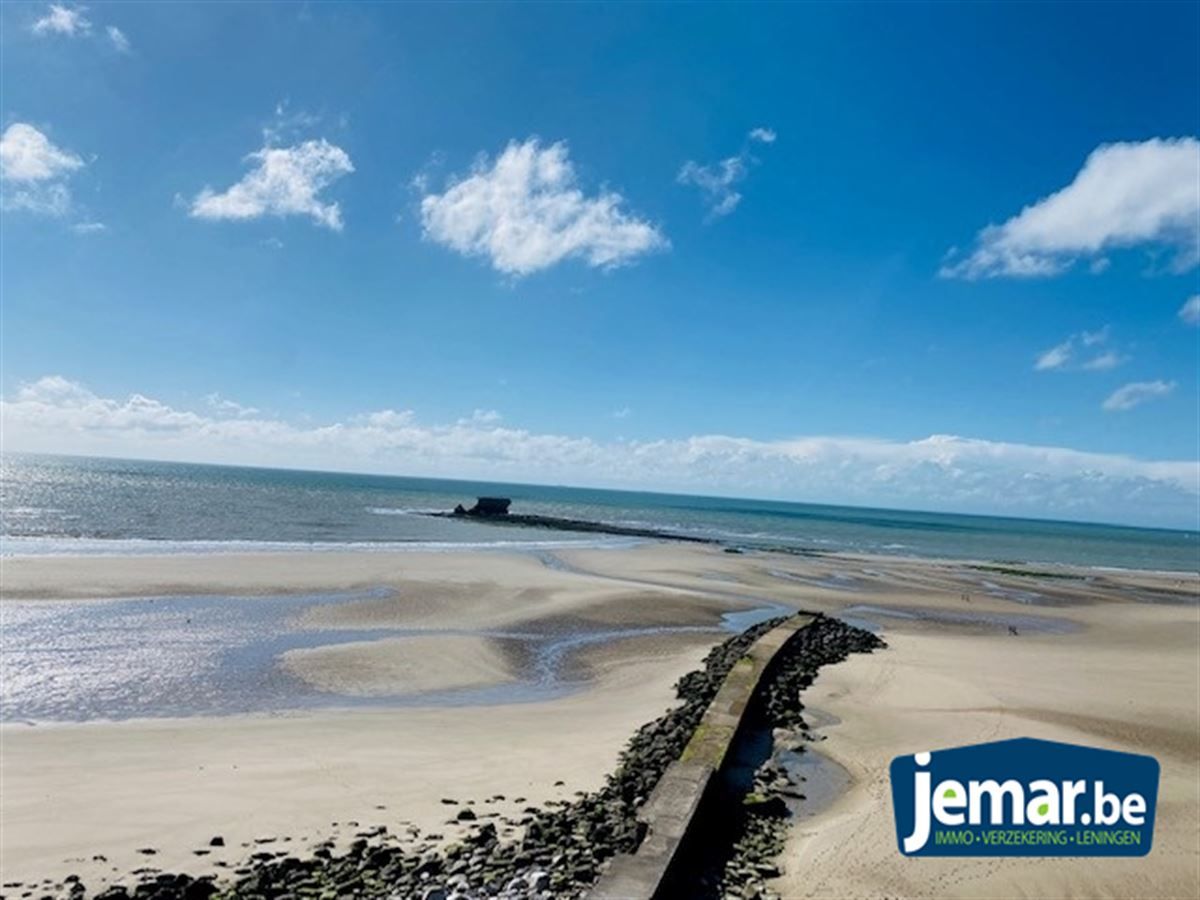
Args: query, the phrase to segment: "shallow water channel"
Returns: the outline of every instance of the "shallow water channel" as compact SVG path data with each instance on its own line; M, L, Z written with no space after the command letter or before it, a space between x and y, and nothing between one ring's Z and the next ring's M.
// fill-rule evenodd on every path
M260 597L208 595L77 601L8 602L3 605L0 639L4 678L0 679L0 719L7 721L70 721L271 712L304 709L378 706L495 704L549 699L579 688L582 682L569 663L574 652L586 647L644 635L684 632L734 633L780 613L783 608L770 605L727 613L715 627L591 628L584 622L542 631L391 629L312 629L300 624L304 612L316 607L390 597L393 591L382 588L368 591ZM323 691L284 671L278 658L289 650L364 641L440 634L481 636L505 640L519 663L515 682L491 687L390 696L357 697Z

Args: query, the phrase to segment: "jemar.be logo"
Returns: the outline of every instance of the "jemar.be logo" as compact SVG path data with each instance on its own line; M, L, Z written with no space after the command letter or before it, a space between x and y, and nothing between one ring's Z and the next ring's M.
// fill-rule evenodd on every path
M1015 739L896 757L889 766L899 851L908 856L1145 856L1151 849L1160 767L1153 757L1028 738Z

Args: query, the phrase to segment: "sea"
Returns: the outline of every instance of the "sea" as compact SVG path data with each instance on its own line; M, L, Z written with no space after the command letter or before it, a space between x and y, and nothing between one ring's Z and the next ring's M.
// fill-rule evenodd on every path
M713 539L735 547L859 553L1167 571L1200 572L1199 532L1083 523L614 490L83 457L6 454L0 460L0 556L91 555L360 550L541 549L576 546L625 546L631 539L429 517L428 511L445 511L484 494L512 497L514 512L583 519Z

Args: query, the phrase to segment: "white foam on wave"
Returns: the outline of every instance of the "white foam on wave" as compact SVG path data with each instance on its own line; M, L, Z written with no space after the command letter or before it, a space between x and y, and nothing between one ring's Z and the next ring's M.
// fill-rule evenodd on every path
M428 516L437 513L444 513L444 510L432 508L425 509L419 508L370 507L365 510L372 515L393 516Z

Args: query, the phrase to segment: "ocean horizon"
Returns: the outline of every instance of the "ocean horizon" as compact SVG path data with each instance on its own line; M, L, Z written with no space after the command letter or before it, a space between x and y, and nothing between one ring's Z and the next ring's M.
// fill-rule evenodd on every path
M489 493L512 497L514 512L590 520L618 526L653 529L748 548L767 548L1161 571L1200 571L1200 531L1128 525L599 488L98 457L13 453L0 460L0 553L4 556L65 555L118 555L316 550L477 549L547 549L576 546L629 546L635 539L436 518L426 515Z

